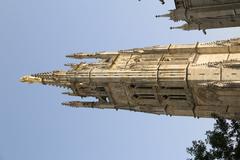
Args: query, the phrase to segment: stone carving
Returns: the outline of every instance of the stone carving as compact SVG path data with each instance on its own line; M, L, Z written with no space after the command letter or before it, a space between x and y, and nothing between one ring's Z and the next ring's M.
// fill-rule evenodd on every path
M239 27L240 25L240 14L238 14L240 7L240 1L238 0L223 0L219 1L215 0L207 0L203 1L195 0L174 0L176 8L177 9L171 10L170 9L170 13L162 15L158 15L155 17L167 17L174 21L175 22L181 21L185 21L187 23L183 25L176 27L171 27L171 29L195 30L201 30L206 34L206 29L218 28L235 27Z
M221 114L222 117L233 119L240 119L239 113L240 111L240 47L238 47L239 39L222 41L207 43L200 43L184 45L177 45L157 46L118 51L114 52L80 53L69 55L66 57L80 59L81 62L74 64L65 64L71 68L67 71L57 71L40 73L22 77L20 82L33 83L40 83L46 85L68 88L69 91L62 93L70 96L89 97L95 97L96 101L74 101L62 103L65 105L79 108L80 107L107 109L120 109L139 112L177 116L210 117L214 114ZM90 63L84 59L98 59Z

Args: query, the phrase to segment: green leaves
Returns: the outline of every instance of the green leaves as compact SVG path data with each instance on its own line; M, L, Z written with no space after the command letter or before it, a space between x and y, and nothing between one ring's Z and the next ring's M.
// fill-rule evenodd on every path
M218 117L216 120L213 131L206 131L206 135L207 137L204 141L200 140L192 142L192 147L187 148L187 151L192 157L193 158L188 160L192 160L223 160L221 159L228 160L239 160L240 158L240 122L238 121L231 121L223 119Z

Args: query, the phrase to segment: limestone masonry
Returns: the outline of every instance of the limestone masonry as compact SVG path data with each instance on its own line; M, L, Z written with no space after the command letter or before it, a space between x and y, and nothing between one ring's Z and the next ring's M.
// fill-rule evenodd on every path
M66 88L70 91L65 93L66 95L85 97L96 97L97 101L91 101L87 102L79 101L65 102L64 105L75 107L81 107L107 109L119 109L165 115L176 116L211 117L217 115L232 119L240 119L240 39L233 39L229 40L208 43L202 43L179 45L172 44L165 46L160 45L156 46L126 50L122 50L117 52L100 52L91 54L85 53L78 53L66 56L72 58L79 59L81 62L77 64L65 64L71 68L67 71L57 71L35 74L28 76L23 76L20 81L30 83L38 83ZM89 58L97 59L99 61L92 63L83 62Z
M170 19L176 22L179 21L183 21L187 22L187 23L179 27L172 27L172 29L176 28L186 30L203 30L205 34L206 33L206 29L219 28L233 27L237 27L240 26L240 0L175 0L175 4L176 8L175 10L171 10L169 14L156 16L159 17L170 17Z

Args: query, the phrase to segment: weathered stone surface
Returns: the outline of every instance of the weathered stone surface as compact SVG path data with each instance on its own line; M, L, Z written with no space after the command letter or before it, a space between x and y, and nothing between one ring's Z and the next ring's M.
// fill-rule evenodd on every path
M158 17L168 17L172 20L176 22L179 21L184 21L188 23L178 27L171 27L172 29L195 30L203 30L205 34L206 29L218 28L235 27L239 27L240 25L240 0L175 0L175 4L176 8L177 9L171 10L169 14L162 15L156 16Z
M35 74L28 76L24 76L21 80L22 82L37 83L42 83L42 84L68 88L71 91L63 93L71 96L90 97L96 97L97 101L89 102L76 101L63 103L65 105L76 107L119 109L157 114L163 114L173 116L212 117L212 115L217 115L232 119L240 119L240 39L233 39L225 41L220 41L208 43L200 43L184 45L179 45L157 46L127 50L123 50L116 52L106 52L89 54L79 53L67 56L72 58L81 59L81 63L77 64L67 64L71 69L67 71L57 71ZM98 62L90 63L83 62L87 58L97 58Z

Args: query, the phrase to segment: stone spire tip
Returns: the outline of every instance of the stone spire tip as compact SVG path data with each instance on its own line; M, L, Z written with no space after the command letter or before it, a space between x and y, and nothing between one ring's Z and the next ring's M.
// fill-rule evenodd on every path
M184 26L178 26L174 27L170 27L171 30L176 29L184 29Z
M28 75L24 76L22 76L19 81L25 83L33 84L34 83L42 83L42 78L32 76Z
M167 18L171 17L171 14L170 13L166 13L168 14L157 15L154 17L159 18Z

